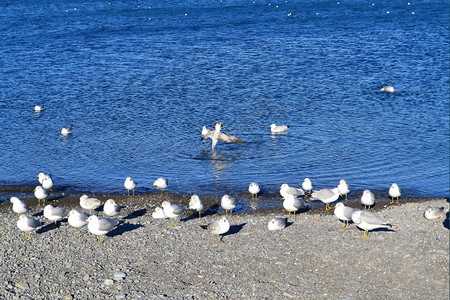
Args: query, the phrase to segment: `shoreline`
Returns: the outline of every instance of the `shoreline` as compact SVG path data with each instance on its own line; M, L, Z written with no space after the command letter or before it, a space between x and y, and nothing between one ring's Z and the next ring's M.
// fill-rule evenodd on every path
M223 243L219 242L217 237L198 226L216 220L224 212L211 210L199 219L196 214L185 213L175 226L168 226L169 221L151 218L152 208L165 199L179 204L188 201L188 197L165 194L146 196L138 195L116 199L123 207L120 217L124 222L108 234L102 244L97 245L97 238L82 227L80 235L63 220L56 228L42 216L42 207L32 205L30 214L44 222L43 227L32 234L32 240L25 241L15 224L16 216L11 210L11 203L0 203L0 245L3 250L0 255L0 296L12 299L26 297L36 299L56 298L61 299L240 299L369 299L448 299L449 261L448 217L435 220L425 220L422 213L428 205L448 206L448 199L436 199L404 202L399 205L379 205L379 210L373 209L374 213L390 221L395 226L393 230L371 230L367 239L360 239L363 232L351 224L349 230L344 230L332 211L325 212L322 208L301 213L280 232L267 231L267 223L272 216L288 216L284 209L264 210L229 215L232 230L223 237ZM55 200L54 204L69 208L78 207L78 197L69 196ZM111 195L95 195L103 201ZM119 277L118 271L124 272L125 278Z

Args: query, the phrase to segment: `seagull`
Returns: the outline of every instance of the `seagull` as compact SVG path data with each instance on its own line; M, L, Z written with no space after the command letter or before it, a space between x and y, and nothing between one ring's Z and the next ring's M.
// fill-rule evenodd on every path
M171 219L171 223L169 224L172 226L176 225L175 224L173 220L177 218L187 209L185 206L176 204L173 204L168 201L164 201L161 205L161 206L163 209L164 215Z
M44 206L46 198L48 197L48 191L43 188L40 186L36 186L34 190L34 194L37 199L38 199L38 205L36 206L41 206L40 201L43 200L42 206Z
M27 204L16 197L11 197L9 201L13 204L12 209L17 215L18 213L18 220L20 215L25 213L29 211L29 208Z
M340 220L343 221L344 225L343 226L344 230L347 230L349 227L349 221L352 220L352 215L357 209L350 207L346 206L341 202L340 202L336 204L334 211L335 216Z
M399 204L399 198L401 195L401 191L397 184L395 183L393 183L390 188L389 190L389 194L392 198L390 204L394 204L394 198L397 198L397 202L396 200L395 204Z
M257 195L260 191L260 188L258 184L259 183L253 182L251 183L250 184L248 189L249 191L252 195L252 199L258 200Z
M275 217L269 221L267 226L270 231L276 231L274 230L281 231L286 226L287 222L287 218Z
M103 241L103 237L115 227L119 224L119 220L115 219L100 218L95 215L91 215L87 220L88 224L88 230L93 234L99 236L99 240L97 244L98 245L102 243Z
M50 175L48 174L46 174L42 172L41 172L37 175L39 183L42 185L44 178L48 176L50 177Z
M228 195L224 195L221 199L221 205L224 210L225 208L225 213L227 214L229 209L230 212L230 216L232 214L232 210L236 207L237 203L236 199L231 197Z
M226 217L227 216L221 216L219 219L214 221L207 225L199 225L204 229L208 229L211 233L215 234L220 235L219 242L222 241L223 235L228 232L230 228L230 224Z
M164 219L168 217L164 214L163 208L159 207L156 207L152 213L152 217L155 218L160 219L160 218Z
M313 184L311 180L309 178L305 178L303 182L302 183L302 189L309 194L311 194L312 188L313 188Z
M437 219L445 215L445 209L444 207L428 206L424 213L424 217L429 220L436 219Z
M198 211L199 219L201 216L201 211L202 211L204 207L202 202L198 195L195 194L191 196L188 207L189 207L189 209Z
M101 201L96 198L90 198L86 195L82 195L80 198L80 205L83 209L90 210L94 210L101 206Z
M44 108L43 105L35 105L34 107L34 111L37 113L41 112L43 109Z
M69 225L73 227L78 229L79 232L80 230L80 228L84 226L88 223L87 220L90 216L89 214L82 212L78 212L78 211L74 209L75 210L71 210L68 215L68 221Z
M299 209L307 207L306 206L306 205L301 198L298 198L291 194L287 194L284 201L283 202L283 207L288 211L289 215L288 216L288 220L290 217L292 211L294 215L293 219L294 218L295 220L295 214Z
M62 128L61 131L61 135L65 137L71 134L73 126L72 123L70 126Z
M45 205L43 213L44 217L51 221L54 221L55 226L57 225L57 221L58 221L62 219L69 214L69 210L66 209L61 207L55 207L51 205Z
M207 138L211 138L212 142L212 149L213 151L218 141L219 140L226 141L224 142L239 143L243 143L243 141L233 136L232 136L220 131L223 126L223 124L219 122L215 122L215 129L202 136L202 140L203 140Z
M167 179L163 177L160 177L154 181L153 186L157 188L157 189L161 189L163 192L166 187L167 189L168 184L168 179Z
M53 185L52 177L51 179L50 175L45 175L43 179L41 184L44 189L50 190L51 193Z
M388 85L387 86L383 86L380 91L382 91L388 93L392 93L394 92L394 88L392 86Z
M357 227L362 229L366 231L365 232L364 235L360 237L363 238L367 238L368 234L368 231L371 230L379 228L389 228L393 226L390 223L384 219L377 216L367 211L363 211L357 210L352 215L352 220L356 225Z
M290 128L290 126L282 125L277 126L276 124L271 124L270 127L271 128L271 132L272 134L277 133L282 133L286 131L286 130Z
M120 206L112 199L108 199L105 203L103 207L103 211L106 216L111 217L117 216L119 214L121 210L121 206Z
M345 180L343 179L341 179L338 186L339 192L341 196L345 196L345 201L347 201L347 196L350 191L349 187Z
M364 190L362 195L361 198L361 202L364 206L365 209L367 205L370 208L375 202L375 198L374 194L367 189L365 190Z
M124 187L128 190L128 195L130 195L130 190L132 190L133 191L133 195L134 197L134 189L135 189L137 184L136 183L130 176L128 176L125 181L124 183Z
M205 126L203 126L202 131L202 137L209 133L209 132L213 130L209 129Z
M328 210L333 208L329 206L329 203L331 203L335 201L339 198L339 190L337 187L332 189L326 188L324 188L318 191L313 191L311 195L312 199L319 200L326 204L325 210Z
M21 215L20 215L18 220L17 222L17 226L19 229L20 230L24 232L25 236L25 240L27 240L31 239L31 235L27 237L27 232L30 232L34 230L38 227L41 226L41 222L39 220L33 219L29 217L24 214L23 214Z
M294 196L295 197L302 196L304 195L304 191L302 189L291 187L287 184L285 183L280 186L280 193L284 200L285 198L286 200L287 195L290 194Z

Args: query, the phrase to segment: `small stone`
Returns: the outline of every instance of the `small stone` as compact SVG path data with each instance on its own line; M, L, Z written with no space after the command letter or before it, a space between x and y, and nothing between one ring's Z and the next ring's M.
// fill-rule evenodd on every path
M16 284L16 287L21 289L24 290L28 289L29 287L28 283L24 281L22 282L20 282Z
M126 277L126 273L121 271L116 271L114 274L114 279L122 279Z
M113 280L109 279L105 279L105 280L104 282L105 286L109 286L113 284Z
M124 294L116 294L115 297L115 299L125 299L126 297L126 295Z
M82 279L85 281L88 281L90 278L88 274L85 275L85 277L84 275Z

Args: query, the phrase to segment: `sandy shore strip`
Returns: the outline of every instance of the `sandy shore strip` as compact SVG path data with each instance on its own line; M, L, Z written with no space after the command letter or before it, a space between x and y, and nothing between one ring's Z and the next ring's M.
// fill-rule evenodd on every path
M435 220L425 220L423 213L428 205L449 207L447 199L403 199L400 205L379 205L374 213L390 221L395 227L391 230L369 232L368 239L361 239L363 232L352 225L345 231L332 212L316 209L299 214L282 232L268 232L267 223L274 216L288 216L282 208L234 214L230 217L231 229L220 243L218 237L198 226L218 219L223 213L213 198L205 201L208 209L201 218L186 212L175 226L169 226L169 220L153 219L150 212L164 200L187 205L189 197L164 194L118 196L104 195L98 198L104 202L110 196L123 206L120 217L124 222L106 236L104 243L97 245L97 238L88 232L86 227L82 228L80 237L77 230L69 226L66 219L56 227L42 216L42 207L37 207L35 198L26 200L32 205L29 214L45 223L32 236L32 240L25 240L16 225L17 216L12 212L9 201L0 204L0 298L7 299L269 299L449 299L449 232L448 217ZM79 195L54 199L50 204L82 210L78 204Z

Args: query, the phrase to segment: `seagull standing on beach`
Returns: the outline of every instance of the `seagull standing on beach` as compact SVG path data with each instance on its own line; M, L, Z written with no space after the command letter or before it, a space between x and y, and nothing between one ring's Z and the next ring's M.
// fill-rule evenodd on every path
M284 200L285 198L286 200L287 195L291 194L292 195L295 197L304 196L304 191L301 189L293 187L291 187L287 184L285 183L280 186L280 193Z
M258 200L257 196L260 191L260 188L258 184L259 183L254 182L250 183L248 190L249 190L249 191L252 195L252 199Z
M389 190L389 194L392 198L390 203L393 204L399 204L399 198L401 195L401 191L399 187L396 183L393 183L390 188ZM394 202L394 198L397 198L396 202Z
M347 196L350 191L349 187L345 180L343 179L341 179L338 186L339 192L341 196L345 196L345 201L347 201Z
M202 202L198 195L195 194L191 196L188 207L192 210L196 210L198 213L200 219L201 216L201 211L202 211L204 207Z
M127 178L126 176L126 179L124 183L124 187L127 189L128 193L129 196L130 194L130 190L132 190L133 191L133 195L134 197L134 189L135 189L137 184L136 183L129 175Z
M284 125L279 125L277 126L276 124L272 124L270 125L271 131L272 134L279 133L284 133L288 128L289 130L290 126Z
M160 177L154 181L153 186L157 188L155 189L161 189L161 191L164 191L165 187L166 189L168 185L168 179L163 177Z
M159 207L156 207L152 213L152 217L158 219L164 219L168 217L164 214L164 212L163 208Z
M117 219L114 219L100 218L95 215L91 215L87 220L88 224L88 230L93 234L99 236L99 240L97 244L98 245L102 243L103 241L104 236L120 223Z
M121 207L112 199L108 199L105 203L103 207L103 211L105 215L109 217L113 217L117 216L120 212L121 211Z
M313 191L311 195L312 199L319 200L326 204L325 210L327 211L328 210L333 208L329 206L329 203L331 203L335 201L339 198L339 190L337 187L332 189L326 188L324 188L318 191Z
M213 151L215 147L219 139L220 140L232 143L243 143L243 141L236 137L232 136L220 131L223 126L223 124L219 122L215 122L215 129L210 131L206 134L202 136L202 140L206 139L207 138L211 138L212 142L212 149Z
M21 215L20 215L18 220L17 222L17 226L19 229L20 230L24 232L25 236L25 240L27 240L31 239L31 235L30 234L27 238L27 232L30 232L36 229L40 226L41 226L41 222L39 220L33 219L23 214Z
M313 185L312 181L308 178L307 179L306 177L302 183L302 188L307 194L311 194L312 188L313 190Z
M163 209L164 215L171 219L171 221L170 225L173 226L175 225L174 220L176 220L183 212L187 210L187 208L185 206L176 204L173 204L168 201L164 201L161 205L161 206Z
M444 216L446 212L444 207L428 206L424 213L424 218L428 219L429 220L436 219L440 218Z
M389 228L393 226L390 223L384 219L377 216L367 211L363 211L357 210L352 215L352 221L355 223L357 227L362 229L366 231L365 232L364 235L360 237L363 238L367 238L368 234L368 231L371 230L381 228Z
M55 226L57 225L57 221L61 220L62 219L69 214L69 210L66 209L61 207L55 207L51 205L47 205L44 207L44 211L43 213L44 217L51 221L54 221Z
M17 215L18 213L18 219L20 215L25 213L29 211L29 208L27 204L16 197L11 197L9 201L13 204L12 209Z
M228 232L230 228L230 224L226 217L227 216L221 216L219 219L214 221L207 225L199 225L204 229L208 229L211 233L216 234L220 236L219 241L219 242L222 241L223 235Z
M89 214L83 212L79 212L76 210L71 210L68 215L68 221L69 225L75 228L77 228L78 231L80 231L80 228L84 226L88 223L87 220L90 216Z
M290 218L291 214L292 211L294 216L293 218L295 219L295 214L299 209L304 208L307 206L301 198L298 198L291 194L287 194L284 201L283 202L283 206L288 212L288 219Z
M48 191L43 188L41 187L43 186L36 186L34 190L34 195L38 200L38 205L36 206L40 206L41 204L41 202L39 201L43 200L42 205L43 206L44 206L46 198L48 198Z
M228 195L224 195L221 199L221 205L224 210L225 208L225 214L228 214L228 210L230 211L230 215L232 214L232 210L236 207L237 203L236 199Z
M101 201L96 198L90 198L86 195L82 195L80 198L80 205L83 209L90 210L94 210L101 206Z
M370 208L375 202L375 197L373 193L369 190L368 189L364 190L362 195L361 198L361 202L364 206L365 209L367 205L368 206L370 210Z
M349 221L352 220L352 215L357 209L350 207L346 206L341 202L340 202L336 204L334 211L335 216L340 220L343 221L344 225L343 226L344 230L347 230L349 227Z

